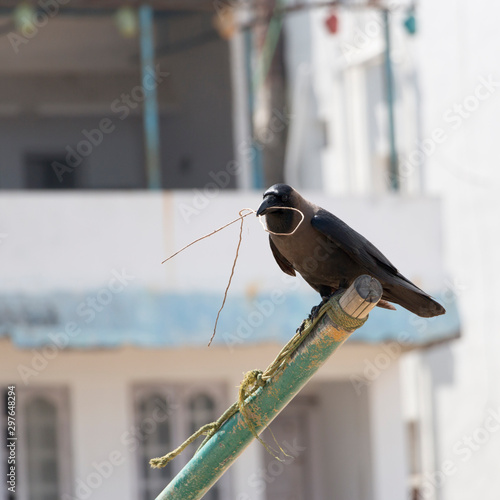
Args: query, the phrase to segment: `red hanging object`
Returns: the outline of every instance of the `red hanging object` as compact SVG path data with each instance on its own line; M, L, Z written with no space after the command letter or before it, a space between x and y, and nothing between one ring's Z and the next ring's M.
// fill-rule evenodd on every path
M338 30L338 18L335 12L331 12L328 16L325 21L325 24L327 29L330 34L336 34Z

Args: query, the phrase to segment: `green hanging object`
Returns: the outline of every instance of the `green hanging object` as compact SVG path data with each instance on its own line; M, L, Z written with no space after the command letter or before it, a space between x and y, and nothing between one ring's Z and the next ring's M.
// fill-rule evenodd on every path
M132 7L126 6L118 8L115 14L115 22L120 33L123 37L128 38L134 38L138 34L139 28L139 24L136 12Z
M415 12L413 8L408 11L408 12L407 16L404 22L404 26L407 31L410 35L415 35L417 28L416 23Z

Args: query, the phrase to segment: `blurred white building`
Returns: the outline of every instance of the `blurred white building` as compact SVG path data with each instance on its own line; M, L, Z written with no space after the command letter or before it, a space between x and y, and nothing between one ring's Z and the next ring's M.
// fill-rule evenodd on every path
M212 500L281 499L399 500L403 498L445 499L494 498L493 464L498 464L498 438L494 424L500 411L493 352L497 347L486 278L491 274L497 233L494 190L499 176L491 171L496 94L493 47L466 35L482 18L459 11L437 13L423 1L416 12L417 34L410 35L412 9L404 3L389 6L395 147L399 163L398 190L391 189L384 19L379 8L343 4L335 9L305 8L287 13L276 30L275 58L280 56L286 78L287 106L275 108L271 90L254 76L260 71L259 46L246 28L225 42L213 28L213 15L221 6L200 0L181 8L173 2L155 2L155 99L147 92L152 72L140 50L148 44L147 19L127 32L116 20L116 1L92 10L82 1L71 8L58 2L29 38L10 2L0 2L2 18L0 85L0 267L1 384L17 386L17 486L20 499L154 498L189 458L188 451L161 472L148 469L147 459L169 452L200 426L215 419L233 402L244 371L266 367L319 298L300 281L283 275L271 256L265 234L252 216L247 219L240 258L213 346L207 348L237 246L236 226L199 243L163 266L159 262L187 243L234 218L241 208L259 206L268 150L287 131L283 178L369 238L410 278L444 303L448 315L427 321L405 312L373 311L367 324L355 333L272 425L278 439L293 449L294 460L286 466L275 462L259 444L252 445L208 495ZM152 183L155 116L159 122L161 191L140 191ZM252 21L252 11L240 8L234 18L245 27ZM157 109L146 111L144 102L157 102ZM7 489L1 489L0 500L11 498Z

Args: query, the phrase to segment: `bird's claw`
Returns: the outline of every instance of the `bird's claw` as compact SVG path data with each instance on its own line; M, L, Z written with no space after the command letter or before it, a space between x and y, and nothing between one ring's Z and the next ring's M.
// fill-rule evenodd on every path
M301 335L305 328L307 323L307 320L303 320L301 324L297 330L296 331L297 334Z
M310 313L308 317L309 321L313 321L319 313L319 312L322 307L326 302L326 301L324 298L321 303L317 305L312 308Z
M324 304L329 300L329 297L323 297L321 302L317 305L312 307L311 311L307 319L303 321L303 326L306 321L312 322L316 318Z
M344 288L340 288L328 296L323 296L321 302L317 305L312 307L311 311L307 319L303 320L300 326L296 331L299 335L303 332L305 328L307 323L313 322L318 315L322 307L329 301L331 297L335 295L342 294L345 290Z

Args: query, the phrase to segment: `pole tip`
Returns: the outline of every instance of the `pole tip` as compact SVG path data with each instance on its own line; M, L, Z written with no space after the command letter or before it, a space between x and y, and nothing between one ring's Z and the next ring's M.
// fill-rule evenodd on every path
M339 300L339 304L346 314L352 317L362 319L368 316L369 312L375 307L382 297L383 289L379 281L368 275L361 275L355 280Z

